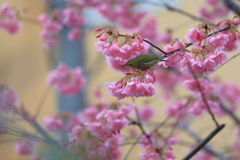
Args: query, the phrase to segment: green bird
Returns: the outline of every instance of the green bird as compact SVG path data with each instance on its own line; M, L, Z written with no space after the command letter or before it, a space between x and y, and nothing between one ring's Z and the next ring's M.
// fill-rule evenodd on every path
M154 56L150 54L142 54L144 55L140 55L134 58L129 60L126 64L123 65L123 67L126 66L130 67L130 68L142 70L142 71L147 70L154 66L157 63L161 61L164 61L169 62L158 57Z

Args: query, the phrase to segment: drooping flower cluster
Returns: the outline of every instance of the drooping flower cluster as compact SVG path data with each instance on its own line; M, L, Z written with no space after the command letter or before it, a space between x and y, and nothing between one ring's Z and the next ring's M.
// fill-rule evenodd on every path
M97 31L101 31L103 32L97 35L97 37L101 40L95 43L97 50L98 51L102 52L102 54L106 56L107 61L112 68L118 71L129 71L129 69L125 67L123 69L122 65L124 65L128 60L133 58L139 55L148 53L147 52L147 47L145 42L144 44L142 37L136 33L133 34L133 36L129 35L122 35L117 32L113 33L113 32L107 29L105 30L101 29L97 29ZM122 38L124 42L124 43L120 46Z
M73 69L69 69L69 68L66 64L62 63L58 65L57 69L52 70L48 75L46 79L46 82L51 85L59 91L60 93L70 95L78 93L81 89L83 89L85 81L85 78L82 73L82 69L79 67L77 67Z
M125 117L130 113L134 105L133 103L129 105L125 105L121 106L118 110L113 110L106 108L104 109L102 108L100 113L91 115L92 118L88 121L84 120L84 121L81 120L73 126L69 134L68 135L70 143L70 150L77 152L74 148L78 148L84 144L84 150L86 150L86 154L89 159L94 159L98 157L100 159L104 159L109 156L113 159L119 159L121 152L119 145L122 142L123 138L120 131L127 126L129 122ZM85 111L81 112L81 116L89 117L89 113L86 108Z
M135 71L131 73L127 73L126 76L119 81L117 83L116 81L112 82L108 82L107 81L106 86L108 89L107 93L108 93L113 96L118 98L118 100L120 100L126 97L149 97L154 95L155 93L155 87L153 83L155 82L155 76L152 70L149 70L145 71Z
M234 26L240 22L237 20L231 20L233 21L224 22L219 24L219 28L223 28L227 26L231 26L232 30L233 31L227 31L216 33L208 37L206 37L207 33L211 32L212 28L203 23L197 27L190 29L185 37L185 39L191 42L192 43L197 43L192 46L191 52L184 55L182 61L181 59L181 64L183 67L182 71L184 72L188 72L190 71L195 73L193 74L197 74L212 73L216 67L223 63L227 60L226 51L233 51L237 46L237 35L237 31ZM229 47L229 44L236 44L236 47ZM233 26L230 25L233 24ZM231 48L231 50L228 49Z
M19 30L22 26L22 22L21 24L18 20L17 12L13 9L10 8L8 4L9 3L3 3L1 7L0 8L0 28L4 29L5 30L9 33L11 34L15 34L18 33Z

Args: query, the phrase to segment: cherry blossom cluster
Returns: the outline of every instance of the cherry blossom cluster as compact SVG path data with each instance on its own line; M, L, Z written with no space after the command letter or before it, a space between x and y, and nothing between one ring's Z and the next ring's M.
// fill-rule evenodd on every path
M96 30L100 33L95 37L99 38L100 41L99 41L94 44L96 47L97 51L103 52L101 53L106 56L107 61L110 65L111 66L118 71L129 71L129 69L125 67L122 67L128 60L142 54L146 54L147 52L147 48L146 43L144 43L142 38L139 34L135 33L131 36L132 35L122 35L118 32L113 33L111 30L107 29L102 29L100 28Z
M187 72L192 69L194 72L194 74L197 74L212 73L216 67L223 63L227 60L227 55L226 57L227 52L233 51L237 49L238 45L237 46L238 36L238 32L235 27L239 24L239 20L234 20L230 21L226 21L218 24L220 29L228 26L232 27L229 30L215 33L212 35L208 37L206 37L206 33L212 32L210 31L213 29L205 24L201 24L197 27L192 28L190 29L185 37L185 39L191 42L191 43L195 43L192 47L191 52L188 53L184 55L180 63L183 67L182 71Z
M18 16L17 12L13 9L10 8L8 4L8 2L7 4L6 2L2 4L0 8L0 28L1 28L5 30L9 33L11 34L15 34L18 33L19 30L22 26L22 22L21 24L18 20Z
M64 94L68 95L72 95L77 93L84 88L85 80L85 76L83 75L81 67L78 67L71 69L64 63L60 63L57 68L53 70L50 72L49 73L46 79L46 82L51 85L61 93Z
M68 33L67 38L71 41L78 40L81 32L81 27L86 23L85 20L81 14L81 11L73 7L67 7L63 9L54 10L54 12L50 15L46 13L44 13L39 16L39 20L41 23L43 27L43 29L40 34L44 42L44 47L47 48L52 48L56 46L57 44L57 36L60 31L66 27L70 28L70 30Z
M118 100L122 99L126 97L150 97L154 95L156 93L155 90L154 81L155 83L155 76L152 70L149 71L145 71L141 72L141 71L129 73L127 73L127 75L119 81L108 82L107 81L106 86L108 89L107 93L113 96L117 97Z
M204 7L200 7L199 12L202 17L206 19L213 20L217 18L219 18L227 15L230 10L225 6L221 2L221 0L204 0L206 4L205 5ZM206 6L209 6L210 9L207 9Z
M9 112L13 110L13 108L16 108L18 104L18 94L15 92L11 90L5 85L0 85L0 111Z

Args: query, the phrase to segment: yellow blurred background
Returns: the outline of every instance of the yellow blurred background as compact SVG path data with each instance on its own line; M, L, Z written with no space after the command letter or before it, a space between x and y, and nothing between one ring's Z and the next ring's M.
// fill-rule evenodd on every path
M42 42L39 36L41 26L36 24L23 21L23 27L17 35L11 35L0 29L0 83L4 83L19 94L20 103L24 104L31 113L34 113L47 86L45 82L45 78L52 65L49 56L50 52L46 51L42 46ZM162 31L170 28L174 28L173 34L173 38L182 38L190 27L195 26L200 23L177 13L161 11L155 14L159 23L160 29ZM97 79L93 74L88 81L87 91L87 101L95 101L92 95L93 90L100 87L103 93L107 93L103 83L107 82L119 80L123 75L112 70L105 64L101 68L100 74L97 75ZM21 13L22 17L26 17L37 20L39 14L47 10L46 1L40 0L0 0L0 5L5 2L21 11L25 8L29 8L27 13ZM229 79L235 82L240 82L240 77L238 68L240 67L240 57L236 57L232 62L227 64L215 73L219 78ZM95 58L102 53L98 53L93 45L97 40L94 32L86 33L85 41L86 45L86 68L92 68ZM14 142L0 144L0 160L22 160L29 159L29 157L21 157L16 154L14 148ZM55 110L55 101L54 90L51 90L47 97L43 107L43 109L38 118L38 121L41 122L43 116L48 114L53 115ZM178 3L177 7L182 9L195 15L197 15L198 7L204 5L202 0L195 1L185 0ZM194 128L207 134L214 126L211 121L209 116L207 115L199 122L197 122ZM221 124L222 123L229 124L215 139L221 143L226 143L222 138L229 134L229 128L233 127L233 122L226 118L218 119ZM140 104L144 101L148 100L154 103L158 112L161 112L163 104L153 102L160 96L158 95L151 98L137 98L137 104ZM115 102L117 100L109 95L105 94L103 96ZM0 135L0 141L10 139L11 137ZM177 154L181 155L180 158L187 153L185 151L177 150ZM93 70L98 71L98 66L94 65ZM130 102L131 98L119 102ZM233 56L235 54L230 52L229 57ZM138 159L137 155L130 159ZM159 120L159 114L154 120ZM227 137L225 141L229 139L232 140L231 137ZM104 63L104 61L99 62Z

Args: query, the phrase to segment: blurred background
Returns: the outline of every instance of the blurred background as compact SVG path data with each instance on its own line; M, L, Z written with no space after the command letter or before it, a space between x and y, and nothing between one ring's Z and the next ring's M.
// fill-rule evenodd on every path
M0 82L8 85L13 90L19 94L20 103L24 105L31 113L35 112L38 105L44 100L43 108L37 120L41 123L43 115L54 115L55 111L59 109L58 106L59 99L54 89L46 93L47 85L45 79L48 73L58 63L55 57L59 50L49 51L42 47L42 41L39 35L42 28L37 21L39 14L43 13L50 9L50 2L42 0L0 0L0 5L7 1L10 6L14 6L17 10L22 11L27 8L29 12L25 13L21 12L23 27L17 35L11 35L0 29ZM84 50L79 50L79 54L84 55L82 58L85 76L87 74L87 82L85 99L85 103L96 101L92 95L94 91L99 88L102 92L104 97L111 101L116 102L116 98L106 94L105 82L116 81L123 77L123 73L119 73L109 68L102 54L95 50L94 43L98 41L95 37L95 31L90 29L85 34L84 38L81 43L83 44ZM152 14L157 18L161 32L172 28L172 35L173 39L178 38L182 40L189 28L195 26L201 22L195 21L187 17L174 12L170 12L163 8L145 4L140 7L148 10L152 10ZM222 79L228 79L235 82L240 82L239 68L240 66L240 58L239 56L213 74ZM22 160L29 159L29 157L21 157L16 154L14 148L14 142L0 143L0 160ZM204 5L204 0L198 0L194 1L190 0L180 0L174 1L173 5L194 15L198 15L198 7ZM204 137L213 126L208 115L200 122L196 122L193 128L200 132ZM162 111L164 106L164 102L160 102L158 98L161 91L158 91L158 94L150 98L136 98L137 104L141 104L142 102L149 101L155 106L158 112ZM228 141L232 141L226 128L213 140L224 145ZM224 118L218 119L220 123L228 124L229 119ZM0 142L11 138L5 135L0 135ZM176 153L182 156L187 153L178 148ZM131 102L131 98L127 98L118 102ZM65 50L65 54L71 56L71 51ZM158 120L163 116L158 114L154 120ZM85 15L94 20L90 12ZM93 25L101 24L101 19L98 19L99 22ZM231 57L236 53L231 53L227 56ZM84 104L78 104L81 108ZM233 127L231 123L227 127ZM133 158L138 159L137 154Z

